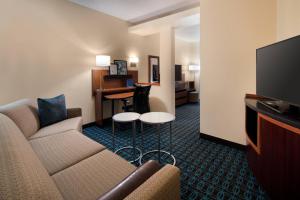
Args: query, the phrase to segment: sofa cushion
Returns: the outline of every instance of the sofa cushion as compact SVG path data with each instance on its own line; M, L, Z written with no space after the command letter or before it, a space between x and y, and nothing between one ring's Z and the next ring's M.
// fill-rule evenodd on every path
M66 119L67 119L67 111L65 101L65 96L63 95L59 95L59 96L52 98L46 99L38 98L37 103L38 101L38 107L40 123L40 126L43 127L62 121Z
M0 107L0 113L4 114L14 121L17 126L18 126L25 136L27 139L31 136L35 133L36 133L39 128L39 121L36 103L32 100L28 99L23 99Z
M70 130L76 130L80 132L82 131L82 117L75 117L77 118L73 118L65 120L49 126L43 128L38 131L37 133L30 137L30 139L34 139L52 135Z
M103 194L111 189L136 169L136 167L132 165L125 160L111 152L107 150L101 152L78 163L52 176L55 182L62 194L65 199L72 200L82 199L89 200L95 200Z
M14 122L6 116L0 113L0 187L0 199L14 200L17 199L27 200L32 199L36 199L53 200L62 199L62 196L40 161L33 151L26 139Z
M56 134L48 137L44 137L32 140L29 141L33 149L36 153L44 165L50 175L52 175L74 164L79 162L84 159L89 157L105 149L104 146L90 139L82 134L78 134L78 131L72 130L60 134Z

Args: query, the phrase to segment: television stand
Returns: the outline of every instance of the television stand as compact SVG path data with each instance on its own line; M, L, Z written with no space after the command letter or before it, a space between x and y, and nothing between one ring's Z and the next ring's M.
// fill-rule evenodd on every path
M247 158L249 166L258 181L266 191L271 199L300 199L300 194L299 190L300 186L300 158L299 154L300 150L300 115L299 108L290 105L287 113L282 114L274 111L261 104L261 102L266 102L270 100L265 98L253 95L247 95L245 99L246 122L247 154Z
M290 105L283 101L277 100L258 100L258 103L261 104L266 107L278 113L283 114L289 112L290 108Z

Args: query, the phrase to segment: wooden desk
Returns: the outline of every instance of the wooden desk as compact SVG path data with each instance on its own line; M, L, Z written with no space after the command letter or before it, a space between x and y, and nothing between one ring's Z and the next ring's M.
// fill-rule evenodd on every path
M96 120L96 124L102 126L103 124L103 101L108 99L110 98L105 98L105 96L123 93L133 92L134 91L134 87L126 87L126 83L127 79L133 79L135 84L136 83L138 82L138 71L134 70L128 70L128 74L126 75L115 75L113 76L109 75L109 71L105 69L93 69L92 72L92 93L94 97L95 95L95 108Z
M114 100L120 100L132 97L134 94L134 92L129 92L125 93L120 93L109 95L103 96L107 99Z
M114 100L119 99L123 99L128 98L133 96L134 87L129 87L131 88L125 87L121 88L117 88L100 90L100 89L96 91L95 101L96 115L96 123L101 126L103 125L103 101L106 100L112 100L112 110L114 110ZM115 112L112 112L112 116L113 114Z
M102 89L102 93L105 94L112 94L116 93L129 92L135 89L134 87L119 87L117 88L112 88L106 89Z
M112 102L112 114L113 116L115 112L114 107L114 101L117 100L121 100L126 99L132 97L133 97L134 93L135 92L128 92L126 93L120 93L109 95L103 96L107 99L111 100Z

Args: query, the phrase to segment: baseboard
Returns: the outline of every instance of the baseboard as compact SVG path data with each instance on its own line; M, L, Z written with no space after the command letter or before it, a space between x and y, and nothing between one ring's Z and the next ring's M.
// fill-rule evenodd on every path
M202 138L213 142L218 143L229 146L235 148L245 151L246 150L246 146L244 145L233 142L219 138L209 135L200 132L200 139ZM89 128L87 127L97 126L96 122L90 122L92 123L85 124L84 123L83 128ZM111 122L111 119L105 119L104 122L104 124L107 124Z
M83 125L83 128L87 128L93 126L99 126L101 125L96 125L98 124L94 121L95 122L88 123ZM111 125L111 118L106 118L108 119L103 119L103 126L107 125Z
M94 126L96 126L96 122L93 122L85 124L81 127L84 128L82 129Z
M245 151L246 151L246 146L244 145L233 142L223 139L219 138L209 135L200 132L200 139L202 138L213 142L218 143L229 146L235 148Z

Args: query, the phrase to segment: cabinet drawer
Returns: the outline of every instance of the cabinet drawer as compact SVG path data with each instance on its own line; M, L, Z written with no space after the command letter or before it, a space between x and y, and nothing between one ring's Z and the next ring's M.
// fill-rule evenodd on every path
M180 98L187 97L187 92L185 89L184 91L176 92L175 97L176 99Z

